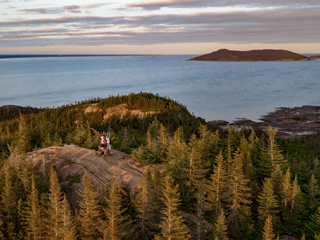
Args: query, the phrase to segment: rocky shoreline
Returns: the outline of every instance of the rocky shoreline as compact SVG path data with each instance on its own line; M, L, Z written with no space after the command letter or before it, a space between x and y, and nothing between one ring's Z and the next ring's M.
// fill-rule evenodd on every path
M278 137L288 139L293 138L296 136L300 136L314 134L320 131L320 106L315 106L305 105L307 106L289 108L285 107L276 108L274 112L269 113L265 115L260 118L261 122L257 122L247 119L238 119L232 123L223 120L213 121L207 123L217 127L226 128L227 124L234 126L244 127L246 128L260 127L264 130L270 126L278 129Z

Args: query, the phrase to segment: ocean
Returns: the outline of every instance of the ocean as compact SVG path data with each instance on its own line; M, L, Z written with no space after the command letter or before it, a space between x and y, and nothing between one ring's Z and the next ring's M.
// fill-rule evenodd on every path
M111 95L115 96L141 92L150 92L162 96L166 96L186 106L189 112L208 121L217 120L226 120L230 122L239 118L244 118L255 120L278 107L292 107L306 105L320 105L320 60L293 62L214 62L186 61L195 55L156 55L154 56L124 56L90 57L60 57L0 59L0 106L7 105L13 105L39 107L55 107L95 97L105 98Z

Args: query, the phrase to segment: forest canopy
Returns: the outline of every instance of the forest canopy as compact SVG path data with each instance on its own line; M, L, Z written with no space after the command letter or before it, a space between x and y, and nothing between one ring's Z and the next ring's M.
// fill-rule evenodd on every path
M270 127L266 130L259 129L245 130L231 125L225 130L214 128L201 119L190 114L185 106L168 98L148 93L141 93L98 99L92 99L55 108L38 109L28 108L24 111L12 108L1 111L0 128L0 148L1 152L0 173L0 235L2 239L268 239L290 235L297 238L320 239L320 195L318 182L320 177L319 165L320 141L319 134L287 140L277 138L277 130ZM116 179L103 196L99 195L87 175L80 181L84 188L80 195L84 198L77 209L71 209L59 182L54 166L50 169L49 175L44 175L29 162L25 161L25 154L30 151L51 146L62 146L66 143L73 143L86 148L92 149L99 145L99 132L108 132L115 137L112 147L130 154L144 172L140 182L141 188L132 194ZM159 113L141 118L130 115L120 119L115 115L104 120L105 108L127 103L129 109L155 110ZM84 113L86 107L95 102L102 112ZM21 160L14 166L8 159L13 156Z

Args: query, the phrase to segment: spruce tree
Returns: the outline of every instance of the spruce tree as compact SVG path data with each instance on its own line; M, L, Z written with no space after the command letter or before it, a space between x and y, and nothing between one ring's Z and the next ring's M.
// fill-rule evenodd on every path
M216 158L216 165L213 170L213 174L211 175L206 187L206 210L208 210L212 212L215 220L218 215L220 212L222 202L225 196L226 186L226 172L225 165L223 157L221 150L220 153Z
M291 198L291 212L292 210L295 206L296 200L301 191L300 186L298 184L297 174L295 174L295 177L292 185Z
M61 238L63 240L76 240L77 238L77 233L75 221L73 216L70 210L70 206L67 199L65 194L61 203L61 219L62 225L60 230Z
M250 189L248 185L249 180L245 179L243 171L243 163L238 150L234 155L229 182L227 193L227 210L228 214L227 219L230 235L236 238L240 238L244 236L244 234L250 234L253 226L251 216L251 212L250 205L251 203L250 196L251 198Z
M279 146L277 145L276 140L275 138L278 130L275 128L276 129L272 129L270 126L268 129L268 137L269 135L268 142L269 144L267 154L268 152L269 157L270 157L273 168L274 170L275 165L280 165L282 168L285 162L286 162L284 158L281 154L281 151L279 150Z
M156 139L157 149L159 156L161 162L164 162L166 160L167 156L167 151L169 143L169 136L166 129L162 123L160 125L158 137Z
M22 219L26 234L26 239L29 239L38 240L43 238L41 229L42 223L41 223L43 220L41 214L41 206L39 200L39 194L37 189L35 185L34 176L32 176L31 184L31 190L27 197L27 200L26 200L24 209L22 211Z
M223 209L221 209L221 211L217 221L215 224L214 239L215 240L227 240L229 239L227 233L227 227L228 229L226 222L226 218Z
M50 174L49 178L50 182L50 186L48 199L47 220L46 226L48 235L46 239L59 239L60 237L60 231L63 225L62 224L62 204L63 194L60 187L59 182L58 176L56 171L52 166L50 169Z
M277 210L278 206L278 202L275 195L274 194L273 187L270 179L269 178L265 180L262 190L258 197L259 206L258 208L259 216L259 220L263 222L265 221L268 216L272 216L274 220L276 215L279 211Z
M78 229L80 233L80 238L84 240L90 240L97 239L97 224L100 220L101 213L100 212L100 208L98 204L98 194L95 190L87 174L86 173L82 179L82 183L83 189L80 193L80 195L83 199L79 205L80 210L78 216L79 225Z
M203 178L203 180L198 182L197 189L195 194L197 201L196 214L197 212L197 240L199 240L203 239L202 237L203 227L202 225L204 208L205 198L205 181Z
M193 134L190 139L189 141L188 148L189 153L188 156L188 162L189 162L188 166L189 178L188 180L193 187L195 187L201 179L203 179L208 171L208 166L206 166L206 162L202 158L204 150L204 146L201 140L197 139L196 135Z
M315 210L319 204L319 200L315 197L320 193L319 188L317 181L313 173L311 176L311 177L308 188L308 192L310 205L310 209Z
M132 227L129 225L131 224L127 216L124 216L125 209L122 209L121 202L122 197L121 192L121 187L114 181L109 190L109 195L106 199L107 205L108 205L106 209L104 209L104 218L101 222L99 229L103 236L102 240L111 240L130 239L130 236L133 231Z
M7 235L11 238L13 235L15 227L15 219L17 207L17 203L16 194L14 191L13 183L12 182L12 170L8 164L7 164L3 166L4 176L4 186L0 195L1 196L1 200L2 208L1 210L4 216L4 220L5 228Z
M165 166L166 172L171 175L179 186L180 193L182 196L182 201L190 203L193 193L193 189L190 184L190 179L189 175L190 165L188 157L189 155L188 148L183 138L182 128L180 126L175 133L173 139L170 144L168 148L168 162Z
M138 221L139 235L141 235L141 239L149 239L152 234L150 230L150 226L153 222L152 213L153 210L152 201L154 198L154 194L152 184L152 180L151 173L149 169L147 169L143 174L139 181L141 185L141 187L138 192L135 199L135 205L138 212Z
M209 129L208 131L207 125L203 125L201 124L198 131L199 139L201 143L203 149L202 154L202 158L205 164L206 165L210 165L212 160L213 156L218 148L218 142L220 139L218 130L214 133L212 133Z
M272 216L269 215L266 220L265 223L263 230L263 240L272 240L275 236L273 232Z
M158 226L161 220L161 210L163 206L162 197L163 199L162 190L162 181L163 183L162 175L160 172L158 167L154 166L153 168L152 175L152 193L153 191L152 198L152 213L151 215L153 224L152 225L152 226L154 230L158 230Z
M283 173L281 169L280 165L276 165L274 169L271 174L271 180L273 187L274 193L276 196L279 203L280 203L282 198L283 184L284 179Z
M253 147L252 143L251 143L243 136L240 141L240 145L239 148L241 156L241 157L243 160L243 165L244 173L247 179L251 180L250 183L250 185L257 183L254 180L254 174L253 165L251 157L251 151Z
M289 203L292 199L292 188L291 177L290 168L288 168L284 177L282 187L282 201L284 205L284 206L286 209Z
M50 133L48 133L47 136L43 142L42 140L42 148L45 148L53 145L51 144L53 143L51 139Z
M174 185L173 179L169 176L166 176L164 180L163 189L163 201L165 206L163 210L162 209L163 218L160 224L161 231L160 235L156 236L155 240L163 240L167 239L176 240L186 240L190 239L189 230L183 222L182 217L179 213L178 207L180 202L179 196L178 185Z

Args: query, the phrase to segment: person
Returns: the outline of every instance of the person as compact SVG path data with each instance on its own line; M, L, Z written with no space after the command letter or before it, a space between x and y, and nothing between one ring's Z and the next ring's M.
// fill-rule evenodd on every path
M110 140L110 136L108 134L106 139L107 141L107 150L109 150Z
M105 150L107 146L107 138L105 134L103 137L103 143Z
M103 134L100 134L100 142L102 148L104 145L104 138Z
M108 148L110 152L111 150L111 148L112 142L115 137L111 138L113 139L109 138L109 147Z

